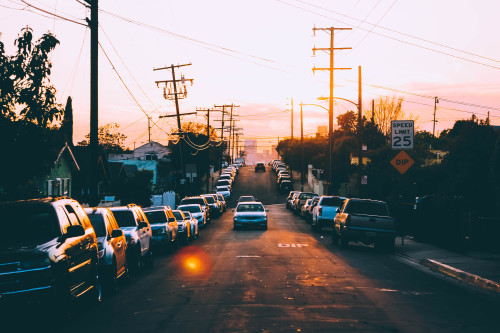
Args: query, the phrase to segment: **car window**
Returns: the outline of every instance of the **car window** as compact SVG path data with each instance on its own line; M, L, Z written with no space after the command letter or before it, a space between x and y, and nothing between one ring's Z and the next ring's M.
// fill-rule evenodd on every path
M168 222L166 215L164 211L148 211L146 212L145 213L147 218L149 222L149 223L153 224L158 223L164 223Z
M40 244L45 243L61 235L57 216L52 206L48 205L30 205L29 207L24 205L3 205L0 220L0 227L2 231L0 234L0 249L12 245Z
M64 205L64 207L66 210L68 214L68 217L72 225L76 225L78 224L83 226L83 225L76 213L72 206L68 204Z
M199 212L201 212L201 208L202 207L193 205L191 206L179 206L178 208L183 211L194 212L194 213Z
M113 230L118 228L115 221L114 220L110 215L109 213L105 213L104 216L104 218L108 235L111 235Z
M102 237L106 236L106 229L105 222L102 215L100 214L90 214L89 217L90 221L95 232L97 237Z
M264 207L262 205L258 204L239 204L236 211L239 212L262 212L264 211Z
M345 200L337 197L326 197L322 198L320 205L323 206L341 207L343 204Z
M175 218L179 221L180 220L184 220L185 218L184 214L180 211L176 210L177 211L173 211L173 214Z
M136 227L137 225L133 212L126 210L120 211L116 210L118 211L113 211L113 214L120 228L127 227Z
M346 207L344 213L355 214L359 214L379 216L389 216L389 213L387 207L384 203L380 202L364 201L349 201Z
M206 199L208 203L215 203L215 199L211 196L205 196L205 200Z

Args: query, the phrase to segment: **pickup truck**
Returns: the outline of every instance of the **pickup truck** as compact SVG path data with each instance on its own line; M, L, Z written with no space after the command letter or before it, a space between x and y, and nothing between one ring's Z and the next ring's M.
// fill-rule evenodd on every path
M345 199L347 198L335 196L330 196L322 195L317 204L312 210L311 223L311 227L313 231L321 231L322 227L332 227L334 219L337 213L337 209L343 206Z
M380 201L365 199L347 199L342 207L337 212L334 221L332 236L332 243L337 244L342 248L346 248L350 241L360 241L366 245L374 244L376 248L384 248L392 252L394 247L396 230L395 229L395 220L390 215L387 205L384 201Z

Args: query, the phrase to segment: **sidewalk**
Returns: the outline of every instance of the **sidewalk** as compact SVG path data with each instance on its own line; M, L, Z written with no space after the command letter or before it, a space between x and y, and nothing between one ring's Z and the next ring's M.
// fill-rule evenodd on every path
M399 255L422 265L434 271L445 274L463 282L500 293L500 254L472 251L465 254L456 253L436 246L424 243L419 243L408 237L404 237L404 245L401 237L396 237L395 253Z

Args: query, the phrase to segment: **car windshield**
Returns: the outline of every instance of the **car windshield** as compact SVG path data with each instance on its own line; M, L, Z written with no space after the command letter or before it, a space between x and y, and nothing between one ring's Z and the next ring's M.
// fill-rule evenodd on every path
M219 180L217 183L218 186L225 185L229 186L230 185L229 181L225 180Z
M225 186L217 186L217 191L229 191L229 189Z
M112 211L118 224L120 228L127 227L136 227L137 225L136 221L135 220L133 212L128 210L115 210L117 211Z
M186 211L183 210L184 216L185 214L186 219L191 219L192 217L190 212Z
M389 216L389 213L387 207L384 202L366 201L351 201L347 203L347 206L344 212L346 213L353 214L371 215L376 216Z
M185 219L182 213L180 212L182 211L173 211L173 214L176 219L176 220L181 221Z
M205 198L209 204L211 204L215 203L215 201L214 197L210 196L205 196Z
M51 205L43 204L6 204L0 206L2 213L0 219L0 227L2 231L0 234L0 247L11 245L42 244L60 236L61 234L60 228L55 211Z
M188 206L179 206L178 209L180 209L182 211L186 211L194 213L199 212L201 212L201 210L200 206L192 205Z
M324 206L341 207L343 204L345 200L338 197L324 197L323 199L322 197L321 204L319 205Z
M191 204L196 204L205 205L205 201L201 198L184 198L186 199L182 199L181 203L182 205Z
M150 224L160 223L164 223L168 222L167 216L166 215L164 211L146 211L145 214Z
M299 200L310 199L316 196L317 196L317 194L311 193L301 193L299 196Z
M263 205L259 204L239 204L237 207L236 211L239 212L264 212L264 208Z
M88 216L92 225L97 237L102 237L106 236L106 228L104 220L102 215L100 214L89 214Z

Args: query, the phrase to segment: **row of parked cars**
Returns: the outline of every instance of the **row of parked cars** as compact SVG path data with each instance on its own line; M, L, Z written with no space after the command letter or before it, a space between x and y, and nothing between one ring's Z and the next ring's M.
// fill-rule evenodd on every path
M95 302L100 302L103 292L116 292L119 279L127 280L131 274L153 267L156 252L171 251L188 244L200 236L199 230L226 211L226 203L222 195L212 194L203 194L199 196L183 198L175 210L168 206L160 206L145 208L132 204L125 206L107 208L103 207L85 208L77 201L68 197L48 198L0 203L0 208L4 213L0 219L0 225L4 232L0 233L0 311L15 305L54 303L58 309L69 310L74 301L83 297Z
M285 163L278 159L276 160L272 160L269 164L277 177L276 185L281 193L286 193L289 191L293 190L293 181L291 173Z
M388 207L385 201L324 195L320 196L310 192L290 191L286 201L286 207L292 211L295 215L299 215L311 224L311 229L317 233L324 227L332 228L332 243L344 248L348 246L349 242L359 241L367 245L373 244L378 248L386 249L391 251L394 247L396 232L395 221L390 215Z
M239 172L239 167L241 167L241 163L236 163L227 166L227 167L221 170L219 177L215 185L215 193L224 196L225 200L229 200L231 196L232 192L232 187L237 175Z

